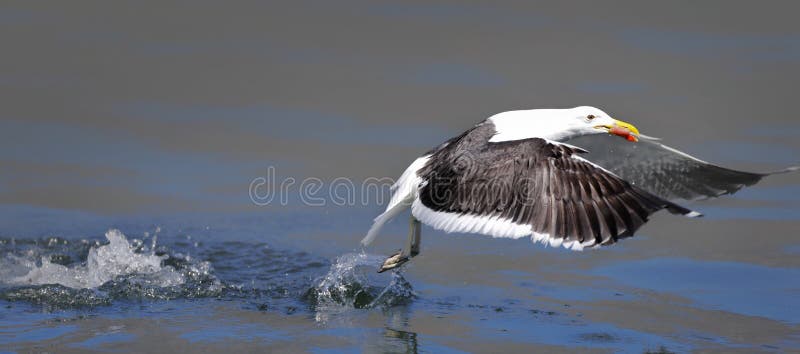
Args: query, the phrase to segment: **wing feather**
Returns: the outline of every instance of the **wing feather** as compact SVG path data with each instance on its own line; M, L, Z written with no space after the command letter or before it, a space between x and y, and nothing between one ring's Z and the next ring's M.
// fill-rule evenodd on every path
M797 168L792 168L770 173L753 173L725 168L704 161L653 140L643 139L636 143L631 143L615 137L601 134L580 137L569 140L570 143L588 150L587 159L611 172L634 185L650 193L671 201L690 201L711 198L733 193L744 187L752 185L771 174L791 171Z
M666 208L673 212L686 214L690 211L642 190L600 167L575 155L586 152L581 149L536 138L494 143L475 143L492 135L480 126L432 154L428 162L418 173L423 182L417 200L412 207L412 213L423 222L446 231L477 232L498 237L520 237L533 234L534 239L554 245L563 245L572 249L600 244L611 244L622 238L631 236L656 211ZM472 165L462 166L456 163L465 161Z

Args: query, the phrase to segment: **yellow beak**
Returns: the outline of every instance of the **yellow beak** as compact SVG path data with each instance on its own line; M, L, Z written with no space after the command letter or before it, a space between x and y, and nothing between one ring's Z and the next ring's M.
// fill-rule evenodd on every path
M597 126L594 128L604 129L610 134L616 135L625 138L629 141L635 142L639 140L639 136L640 134L637 128L631 124L626 122L614 119L614 126L603 125Z

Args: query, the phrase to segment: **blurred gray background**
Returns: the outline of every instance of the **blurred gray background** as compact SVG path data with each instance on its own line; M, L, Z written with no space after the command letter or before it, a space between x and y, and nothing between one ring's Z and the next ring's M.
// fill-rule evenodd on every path
M0 78L0 203L107 213L238 211L255 208L248 196L249 182L275 165L278 177L347 177L359 182L367 177L396 177L415 156L492 114L505 110L593 105L638 126L643 133L664 138L667 143L714 162L750 170L780 167L798 162L797 84L800 77L800 3L794 1L744 2L722 1L487 2L441 1L437 2L317 1L259 2L162 1L149 3L5 1L0 7L0 35L3 43Z

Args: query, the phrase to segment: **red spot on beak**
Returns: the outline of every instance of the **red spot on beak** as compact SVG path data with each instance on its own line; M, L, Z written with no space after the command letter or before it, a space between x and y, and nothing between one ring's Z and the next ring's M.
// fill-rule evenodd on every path
M617 126L613 126L609 131L610 134L616 135L624 138L629 141L633 142L637 142L638 141L638 137L637 137L628 129L624 127Z

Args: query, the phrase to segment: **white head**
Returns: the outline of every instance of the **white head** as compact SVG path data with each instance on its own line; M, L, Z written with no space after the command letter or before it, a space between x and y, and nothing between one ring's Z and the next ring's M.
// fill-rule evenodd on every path
M587 106L581 106L568 109L539 109L503 112L490 117L489 120L495 125L496 133L489 141L494 142L524 139L538 137L556 141L562 141L579 136L606 133L621 136L630 141L638 141L639 130L629 123L614 119L598 108Z

